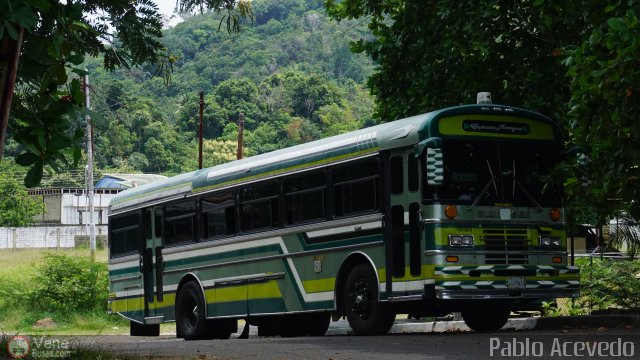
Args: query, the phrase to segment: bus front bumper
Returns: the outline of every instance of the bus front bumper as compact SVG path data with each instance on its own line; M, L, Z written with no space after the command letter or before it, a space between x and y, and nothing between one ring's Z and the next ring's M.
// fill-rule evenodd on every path
M494 265L492 266L448 266L436 267L435 294L436 299L451 300L478 299L539 299L577 297L579 293L580 282L579 277L579 269L573 266L513 265Z

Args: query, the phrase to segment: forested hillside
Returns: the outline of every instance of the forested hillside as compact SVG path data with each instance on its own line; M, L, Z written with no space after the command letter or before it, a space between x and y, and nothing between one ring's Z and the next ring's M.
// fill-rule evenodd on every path
M363 21L332 21L325 15L321 0L257 0L252 2L254 22L245 21L240 34L229 34L224 24L219 30L220 15L207 14L195 15L165 32L163 40L169 53L175 60L170 82L154 75L155 68L139 68L110 72L103 69L101 59L93 59L86 64L90 75L92 106L103 117L97 121L95 130L96 168L103 170L126 172L151 172L169 175L197 169L198 92L205 91L204 165L209 166L235 159L238 113L245 113L245 155L253 155L371 125L373 99L364 85L374 66L366 55L350 53L348 42L366 36L368 31ZM16 155L18 150L15 144L7 149L9 156Z

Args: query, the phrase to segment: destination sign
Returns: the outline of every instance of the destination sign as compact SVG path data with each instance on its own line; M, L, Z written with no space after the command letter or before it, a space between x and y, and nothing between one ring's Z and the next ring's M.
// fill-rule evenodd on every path
M483 132L503 134L529 135L531 131L530 125L525 123L505 122L500 122L477 120L464 120L462 123L462 130L469 132Z

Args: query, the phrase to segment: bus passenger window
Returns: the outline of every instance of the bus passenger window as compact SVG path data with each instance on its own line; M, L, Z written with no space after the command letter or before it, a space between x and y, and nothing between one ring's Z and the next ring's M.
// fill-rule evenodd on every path
M279 189L279 185L278 181L270 181L268 182L255 184L241 190L241 226L243 231L249 231L270 228L279 226L279 207L278 203Z
M210 195L201 200L203 233L205 239L210 238L214 238L232 235L236 234L236 214L235 197L233 192L223 192Z
M195 227L195 201L188 201L165 207L165 244L168 246L181 243L194 241Z
M336 167L333 171L335 215L338 217L354 215L379 210L380 206L379 193L379 163L377 158L372 158Z
M285 203L286 224L290 225L309 222L319 220L325 218L325 197L326 177L324 171L318 171L298 176L293 176L285 179L283 189L284 189Z
M155 229L154 231L156 239L157 238L162 238L162 213L161 208L156 208L154 212L154 217L155 217L154 221L154 225Z
M131 254L137 252L139 247L139 234L140 228L139 223L140 217L138 213L116 217L110 220L110 258Z

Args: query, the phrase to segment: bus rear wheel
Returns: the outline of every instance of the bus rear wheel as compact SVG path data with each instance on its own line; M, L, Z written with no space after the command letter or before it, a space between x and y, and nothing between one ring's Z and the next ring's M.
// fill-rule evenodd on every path
M468 308L462 311L462 316L467 326L473 330L479 332L487 332L496 331L502 328L506 323L510 314L510 307L508 303L500 302L490 303L480 304Z
M205 317L205 304L204 297L200 288L194 281L188 281L181 289L177 298L175 311L176 321L176 329L177 337L187 340L213 339L215 337L208 327L208 323Z
M347 319L351 327L357 335L379 335L387 333L393 324L395 318L395 314L390 307L389 304L378 301L378 286L377 279L371 268L366 264L359 264L353 268L347 277L344 290L343 303Z

